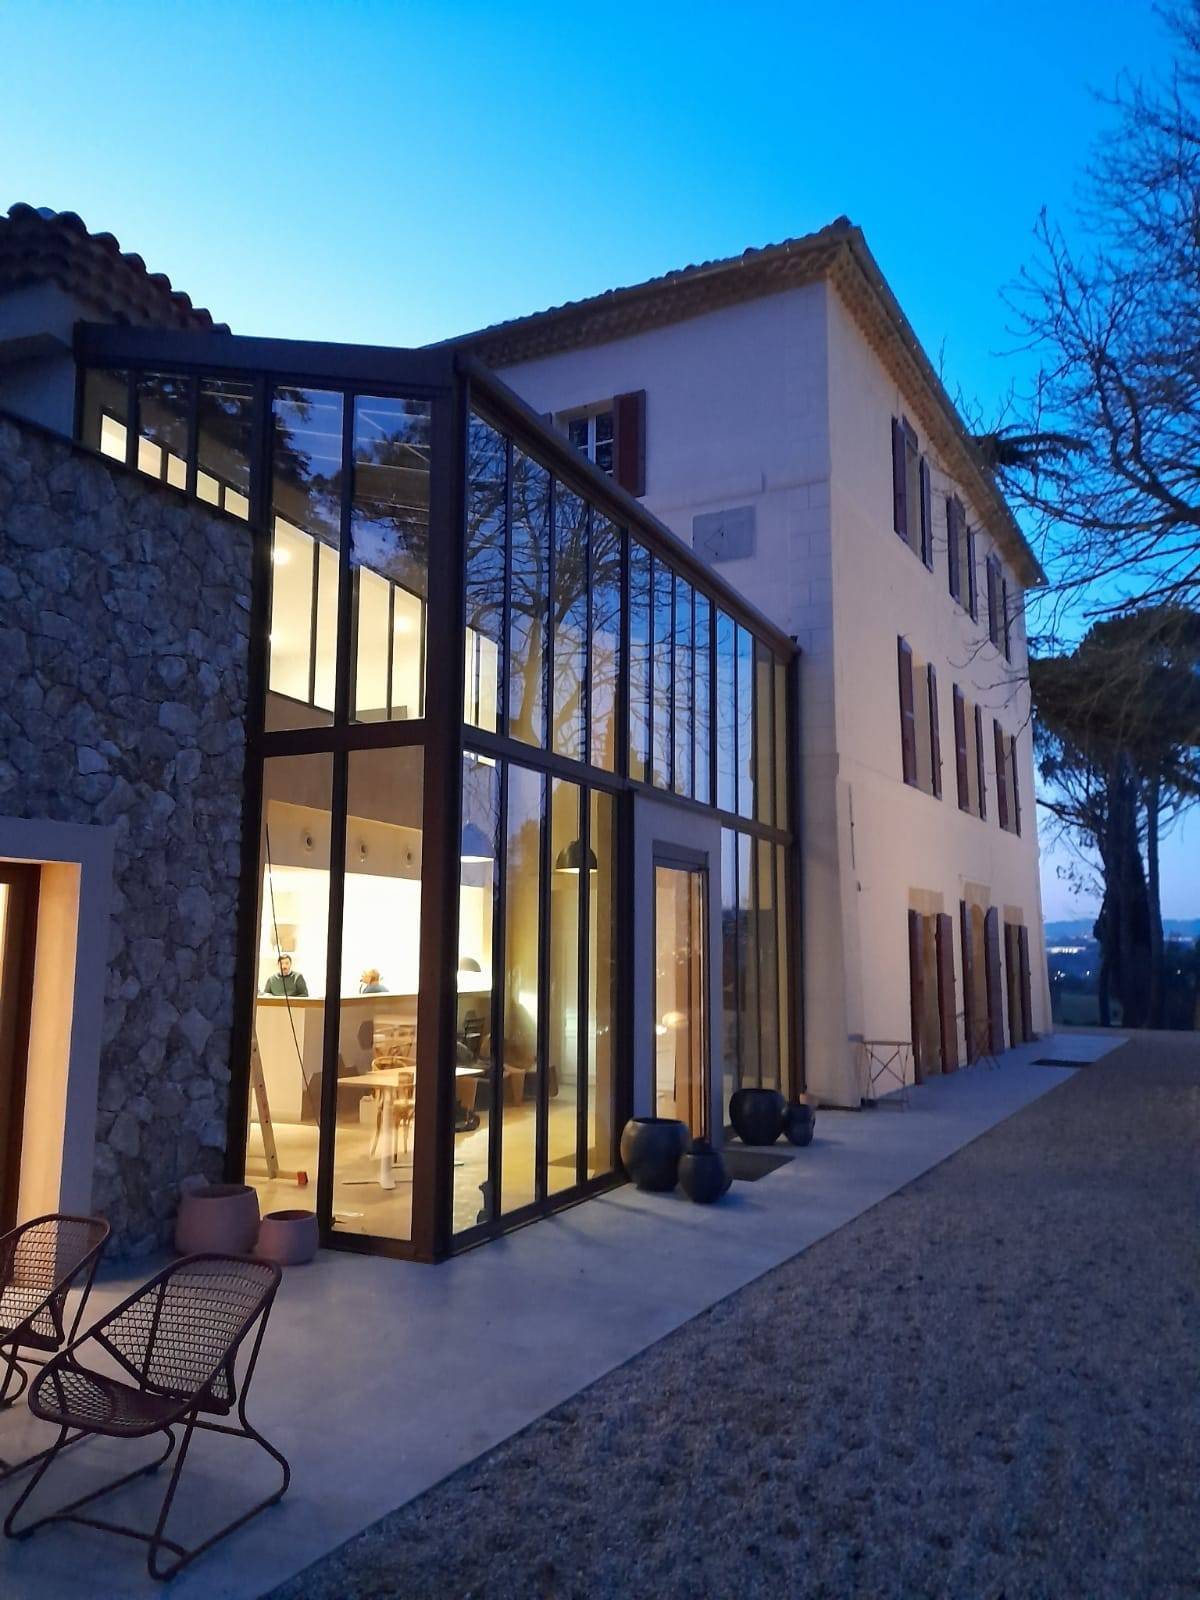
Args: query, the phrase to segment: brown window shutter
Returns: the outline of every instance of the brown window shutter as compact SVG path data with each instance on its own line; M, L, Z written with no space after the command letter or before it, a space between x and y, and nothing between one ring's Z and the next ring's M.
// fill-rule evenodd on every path
M974 709L975 733L975 756L976 760L979 802L979 817L985 820L987 815L986 796L986 768L983 732L983 720L981 708L977 705Z
M910 973L910 1023L915 1082L921 1083L923 1074L922 1045L922 1021L924 1014L924 922L921 913L911 909L908 912L908 930Z
M964 1035L966 1058L969 1065L977 1059L979 1052L978 1023L975 1013L975 958L971 909L966 901L960 901L960 939L962 954Z
M933 545L931 477L927 461L922 456L919 467L919 475L921 498L921 552L924 563L932 571L934 566Z
M1023 1035L1025 1042L1031 1042L1035 1036L1032 1025L1031 968L1030 970L1028 931L1027 926L1021 925L1018 929L1018 951L1022 1007Z
M906 447L903 427L899 418L892 418L893 511L894 530L905 542L909 541L909 526L907 500Z
M968 528L966 536L966 551L969 613L973 621L978 621L978 597L974 530Z
M1009 606L1009 593L1007 579L1001 576L1000 583L1001 609L1001 619L1003 643L1003 649L1006 660L1011 663L1011 622Z
M961 580L959 530L961 509L956 497L948 496L946 500L947 529L948 573L949 592L955 600L961 600Z
M998 908L990 907L985 914L985 971L988 1007L988 1036L991 1052L996 1055L1004 1049L1004 1022L1001 980L999 920Z
M956 684L952 690L958 801L961 810L970 810L970 800L965 707L964 697Z
M931 769L932 791L935 798L942 798L942 787L940 741L940 726L936 674L935 669L931 663L927 668L929 704Z
M1023 1031L1019 1014L1020 1006L1019 957L1016 925L1005 922L1004 927L1004 951L1008 1000L1008 1038L1011 1048L1023 1043Z
M1007 743L1009 762L1009 773L1011 788L1012 831L1020 836L1021 829L1019 788L1018 783L1018 755L1017 736L1013 736Z
M641 497L645 492L646 429L646 392L642 390L614 397L614 476L619 486L634 496Z
M917 768L912 651L906 641L901 636L898 640L898 665L900 718L902 749L902 770L904 783L913 785L917 784Z
M936 920L936 951L938 978L938 1002L942 1071L947 1072L957 1069L959 1063L957 1028L957 1009L954 962L952 917L946 913L939 913Z
M999 647L1000 642L999 595L999 573L995 558L988 556L986 564L989 642Z
M1008 788L1007 783L1005 739L999 723L994 721L994 747L996 770L998 820L1001 829L1007 829L1009 825Z

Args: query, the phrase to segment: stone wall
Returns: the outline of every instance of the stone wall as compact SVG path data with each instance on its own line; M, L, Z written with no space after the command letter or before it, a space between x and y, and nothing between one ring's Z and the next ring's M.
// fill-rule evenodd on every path
M117 1253L145 1254L168 1238L180 1179L192 1173L220 1177L226 1136L241 832L252 538L244 524L31 426L0 416L0 815L107 826L115 830L114 898L100 1068L94 1208L111 1219Z

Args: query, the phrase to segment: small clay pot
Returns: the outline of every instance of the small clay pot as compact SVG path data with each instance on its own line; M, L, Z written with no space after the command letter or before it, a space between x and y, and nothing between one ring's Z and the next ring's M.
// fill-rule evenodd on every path
M255 1255L284 1267L312 1261L319 1244L319 1231L315 1212L302 1210L282 1210L266 1214L263 1218L259 1230Z
M679 1163L688 1139L688 1129L681 1120L655 1117L634 1117L627 1122L621 1136L620 1153L623 1165L637 1188L644 1191L668 1191L674 1189L678 1180Z
M794 1102L786 1106L784 1113L783 1130L786 1139L794 1146L802 1147L811 1144L815 1127L815 1109L805 1102Z
M783 1116L786 1103L783 1095L776 1089L745 1087L734 1092L730 1101L730 1120L740 1140L745 1144L753 1146L765 1146L775 1143L783 1129Z
M711 1204L720 1199L729 1187L729 1178L721 1155L706 1139L696 1139L680 1158L678 1170L678 1184L691 1201L698 1204Z
M253 1249L258 1235L260 1214L257 1192L251 1186L242 1184L194 1184L183 1187L175 1226L175 1247L183 1255L210 1252L229 1254L249 1254Z

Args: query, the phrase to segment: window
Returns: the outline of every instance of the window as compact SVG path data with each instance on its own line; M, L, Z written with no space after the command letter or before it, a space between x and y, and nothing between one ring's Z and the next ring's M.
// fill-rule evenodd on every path
M920 454L916 432L906 418L892 418L893 520L895 533L932 569L933 563L931 483L928 464Z
M902 771L904 782L938 799L942 795L940 736L936 674L934 667L916 659L908 642L902 636L898 641L898 662Z
M614 468L614 410L610 408L566 418L568 441L600 470L611 476Z
M999 649L1001 645L1003 626L1003 580L999 561L995 556L989 555L986 562L988 629L990 642Z
M975 617L977 604L974 564L973 535L968 529L964 508L957 496L948 496L946 500L949 591L952 597Z
M953 702L957 791L959 809L981 819L986 815L981 709L965 697L961 689L955 684L953 691Z
M1016 736L1010 736L1005 733L998 721L994 721L994 749L996 768L998 821L1002 829L1017 835L1021 833L1018 769L1018 742Z

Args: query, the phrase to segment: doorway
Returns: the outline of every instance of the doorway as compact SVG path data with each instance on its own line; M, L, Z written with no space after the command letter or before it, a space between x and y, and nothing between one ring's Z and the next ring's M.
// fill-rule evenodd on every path
M708 1136L708 986L707 869L703 865L656 859L654 914L654 1031L655 1115L683 1120L694 1136Z
M38 867L26 863L0 863L0 1235L16 1223L26 1091L37 915Z

